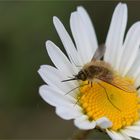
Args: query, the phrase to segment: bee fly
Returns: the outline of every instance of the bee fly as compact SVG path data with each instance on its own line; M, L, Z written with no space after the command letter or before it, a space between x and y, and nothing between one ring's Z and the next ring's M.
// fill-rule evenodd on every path
M91 61L91 62L88 63L84 65L82 69L77 73L79 74L74 75L74 77L70 79L65 80L61 81L64 82L74 80L88 81L88 84L91 84L92 87L92 83L95 82L102 87L105 91L107 97L109 101L113 106L119 110L112 102L109 97L105 87L101 84L101 80L102 81L111 85L121 90L128 92L134 92L136 91L133 85L131 84L122 77L117 74L116 73L112 68L107 62L100 60L103 58L105 50L105 46L104 45L100 45L102 46L99 46L94 55ZM82 86L85 86L83 85L80 86L75 88L68 92L68 93Z

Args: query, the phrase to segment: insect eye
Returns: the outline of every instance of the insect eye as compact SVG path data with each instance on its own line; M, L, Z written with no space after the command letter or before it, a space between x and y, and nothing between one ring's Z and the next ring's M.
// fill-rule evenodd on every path
M80 71L77 76L77 78L83 81L85 81L87 78L84 72L82 71Z
M82 74L81 77L82 80L86 80L86 78L85 74Z

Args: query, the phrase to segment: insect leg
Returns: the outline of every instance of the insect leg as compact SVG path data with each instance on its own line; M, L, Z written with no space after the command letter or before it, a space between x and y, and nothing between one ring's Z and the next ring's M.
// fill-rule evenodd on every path
M69 91L64 95L66 95L80 87L82 87L89 84L88 82L87 84L81 85L76 87Z
M93 82L92 81L88 81L88 84L92 85L90 86L92 87Z
M98 82L96 83L103 88L106 94L107 98L112 105L113 106L118 110L121 112L121 111L118 107L113 104L108 95L106 88L103 86Z
M140 88L140 84L137 88L138 91Z
M89 85L90 84L92 88L93 81L92 83L92 81L88 81L88 83L84 85L81 86ZM81 98L80 96L75 104L76 105L79 101Z
M77 105L82 96L80 97L79 97L74 105L75 107Z
M91 88L92 87L92 83L93 85L92 80L90 84L91 84Z

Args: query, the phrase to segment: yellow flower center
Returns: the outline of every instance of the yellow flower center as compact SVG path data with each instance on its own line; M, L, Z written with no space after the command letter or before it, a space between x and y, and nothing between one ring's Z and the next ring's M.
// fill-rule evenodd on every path
M137 92L130 93L122 90L107 83L101 81L100 84L100 85L97 83L93 83L92 86L89 84L87 84L87 80L85 83L84 81L81 85L86 84L85 86L81 86L80 89L80 93L78 97L78 101L81 106L83 109L84 113L88 115L90 121L91 120L96 120L102 117L107 117L112 123L112 127L109 129L115 130L115 131L120 129L126 126L130 126L131 125L139 119L139 112L138 112L140 108L139 102L140 100ZM130 79L126 78L124 79L130 81Z

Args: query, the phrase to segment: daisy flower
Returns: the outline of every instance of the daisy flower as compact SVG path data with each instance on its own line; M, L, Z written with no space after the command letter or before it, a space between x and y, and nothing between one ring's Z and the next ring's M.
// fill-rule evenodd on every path
M100 86L95 83L91 86L89 85L79 86L85 82L77 80L63 82L62 81L74 76L89 62L90 62L96 51L98 47L98 44L94 28L88 15L86 11L83 7L78 7L76 11L72 12L70 18L70 26L74 40L74 43L70 36L61 22L57 17L53 17L53 22L57 32L63 44L67 54L67 56L51 41L46 41L46 47L48 54L55 66L55 67L47 65L42 65L38 71L40 75L46 84L40 87L39 92L41 97L48 103L56 108L56 114L62 118L66 120L74 119L74 125L80 129L87 130L98 128L102 130L108 134L113 140L130 140L131 137L140 139L140 116L139 112L140 106L139 102L140 100L139 94L140 80L140 51L139 47L140 43L140 22L136 22L131 26L126 35L125 40L124 38L127 21L127 4L119 3L116 7L112 17L111 23L109 29L105 43L106 48L102 62L103 61L107 63L120 75L124 82L127 82L136 89L131 93L124 90L119 89L112 85L101 81L102 84L107 91L108 99L104 90Z

